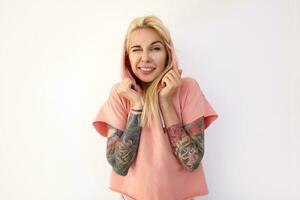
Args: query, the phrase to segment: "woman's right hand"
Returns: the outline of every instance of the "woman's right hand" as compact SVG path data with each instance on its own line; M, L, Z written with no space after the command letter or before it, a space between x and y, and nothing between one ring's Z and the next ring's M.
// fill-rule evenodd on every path
M124 97L131 101L133 104L133 106L142 106L142 98L140 94L131 88L132 84L132 80L129 78L124 78L119 85L117 89L117 92L119 95Z

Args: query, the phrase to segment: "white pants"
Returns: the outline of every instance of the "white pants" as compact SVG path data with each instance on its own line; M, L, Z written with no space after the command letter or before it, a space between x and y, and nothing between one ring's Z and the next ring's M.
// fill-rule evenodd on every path
M121 195L118 200L128 200L128 198L126 197L127 196ZM197 196L199 197L195 197L190 200L203 200L201 196Z

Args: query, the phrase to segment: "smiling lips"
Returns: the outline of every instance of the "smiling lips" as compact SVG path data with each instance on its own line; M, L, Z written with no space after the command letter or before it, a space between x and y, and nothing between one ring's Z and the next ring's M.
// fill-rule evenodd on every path
M153 67L138 67L139 70L144 74L149 74L155 70L155 68Z

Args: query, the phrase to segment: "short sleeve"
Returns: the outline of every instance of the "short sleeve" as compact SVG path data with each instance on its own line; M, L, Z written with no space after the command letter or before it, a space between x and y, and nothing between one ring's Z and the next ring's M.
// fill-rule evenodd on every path
M184 125L188 124L201 117L204 116L205 129L214 121L218 118L218 115L208 101L202 91L197 81L190 77L188 77L184 79L184 80L181 87L182 87L182 97L183 95L182 104L182 119L183 125Z
M117 84L116 84L111 88L110 92L109 97L104 103L98 112L93 122L94 127L101 136L107 137L107 131L108 124L122 131L124 131L124 130L126 126L128 114L126 107L126 102L116 93Z

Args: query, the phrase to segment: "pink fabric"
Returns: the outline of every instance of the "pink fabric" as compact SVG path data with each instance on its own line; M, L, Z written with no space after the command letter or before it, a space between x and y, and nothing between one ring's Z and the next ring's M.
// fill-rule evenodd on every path
M155 116L150 128L143 128L141 134L139 147L136 159L129 169L127 176L120 176L111 169L110 188L112 190L124 194L132 200L178 200L191 199L192 197L209 194L202 163L199 165L198 169L192 172L186 171L174 155L172 151L168 137L163 131L159 115L160 110L156 110ZM190 77L183 77L181 86L174 95L172 101L180 121L183 125L190 123L201 116L205 116L205 129L219 117L207 100L196 80ZM107 137L107 124L124 131L126 127L127 119L130 109L130 101L118 95L116 89L120 82L116 82L111 88L109 97L101 107L92 124L101 136ZM121 67L121 78L130 77L133 81L136 89L139 93L142 89L138 86L128 70L125 63L125 47L126 41L125 39L123 49ZM173 61L173 66L178 68L172 42L171 43Z

